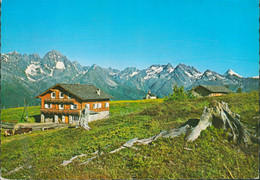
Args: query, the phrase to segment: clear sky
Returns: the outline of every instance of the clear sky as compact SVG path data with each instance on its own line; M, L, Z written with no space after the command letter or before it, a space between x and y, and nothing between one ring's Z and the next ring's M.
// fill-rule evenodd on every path
M2 19L1 50L3 54L14 50L25 54L38 53L41 57L49 51L54 49L59 51L73 61L77 61L83 65L97 64L103 67L110 67L120 69L127 67L136 67L142 70L153 64L165 64L170 63L174 66L180 63L193 66L202 71L210 69L222 74L230 68L242 76L258 76L259 65L258 18L258 0L132 0L21 0L2 0Z

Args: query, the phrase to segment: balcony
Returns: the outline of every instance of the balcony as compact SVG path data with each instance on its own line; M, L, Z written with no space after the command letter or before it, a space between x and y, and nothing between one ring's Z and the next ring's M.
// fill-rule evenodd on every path
M48 103L65 103L69 104L74 102L74 100L73 99L69 99L65 98L67 99L61 98L47 98L43 100L45 101L43 102Z
M69 110L65 109L67 110L61 109L40 109L41 113L57 114L70 114L79 115L80 114L80 110Z

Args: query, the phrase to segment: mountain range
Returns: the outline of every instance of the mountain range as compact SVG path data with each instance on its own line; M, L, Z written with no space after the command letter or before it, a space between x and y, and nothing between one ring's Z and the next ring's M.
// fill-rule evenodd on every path
M195 67L186 65L181 63L174 67L169 63L166 65L152 65L146 69L140 70L134 67L128 67L124 70L120 70L111 68L103 68L95 64L91 66L83 66L75 61L70 61L66 56L55 50L51 50L42 58L36 53L28 55L19 53L15 51L13 52L1 54L1 97L2 107L21 106L24 104L24 98L30 104L39 104L39 101L32 98L57 83L68 83L93 84L109 94L115 97L115 100L132 99L142 99L149 90L160 97L167 95L172 92L172 87L175 83L180 86L184 86L186 90L190 89L198 85L227 85L231 90L236 91L240 86L244 92L258 90L259 84L259 77L242 77L230 69L226 73L222 74L209 70L202 72L198 71Z

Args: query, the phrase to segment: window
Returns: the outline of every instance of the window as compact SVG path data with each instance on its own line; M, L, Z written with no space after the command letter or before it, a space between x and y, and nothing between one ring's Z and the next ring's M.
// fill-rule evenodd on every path
M98 108L101 108L101 103L98 103Z
M56 98L56 93L54 92L51 93L51 98Z
M107 108L109 108L109 103L107 101L105 104L106 109Z
M64 105L62 104L60 104L59 107L59 109L64 109Z
M77 109L78 108L77 104L71 104L70 107L72 109Z
M72 120L74 121L78 121L79 120L79 116L72 116Z
M90 105L89 104L85 104L85 108L90 109Z
M63 92L60 92L60 98L63 98L64 96Z
M97 108L97 104L95 102L93 105L93 109L96 109Z
M52 108L51 107L51 104L45 104L45 108L48 109Z

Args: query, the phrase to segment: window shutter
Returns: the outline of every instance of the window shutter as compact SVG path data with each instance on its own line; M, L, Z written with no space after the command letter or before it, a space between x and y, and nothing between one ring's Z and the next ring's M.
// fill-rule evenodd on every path
M74 105L72 103L70 106L71 109L74 109Z
M45 108L48 108L48 104L45 104Z
M98 108L101 108L101 103L98 103Z
M49 104L49 107L52 108L52 104Z

